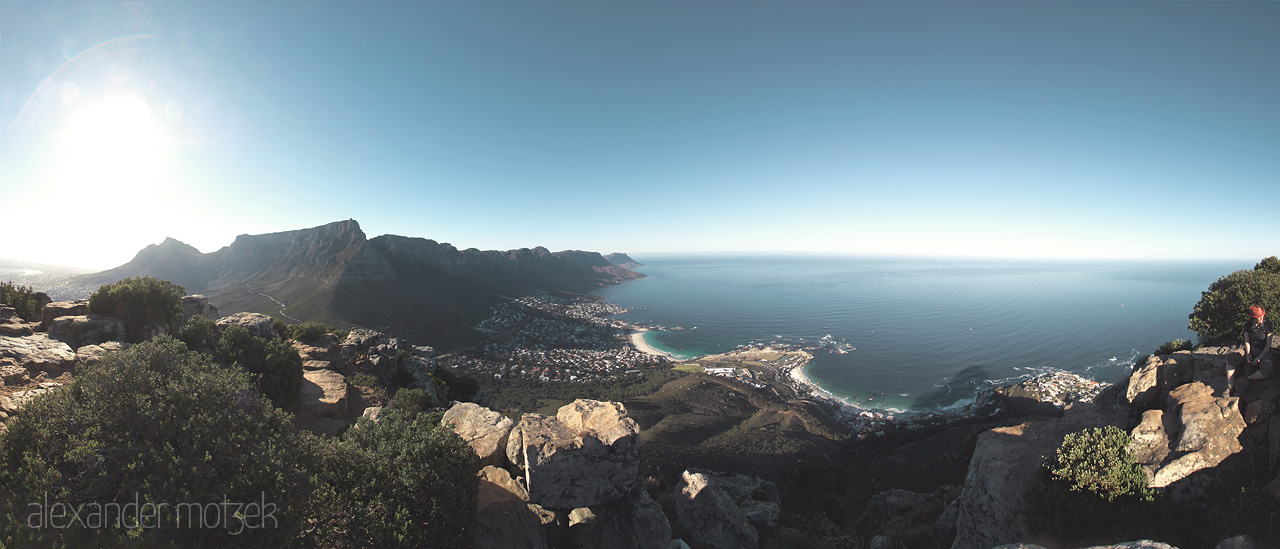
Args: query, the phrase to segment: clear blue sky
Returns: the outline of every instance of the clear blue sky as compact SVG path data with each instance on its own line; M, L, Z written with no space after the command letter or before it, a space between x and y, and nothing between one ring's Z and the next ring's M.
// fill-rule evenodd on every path
M0 206L6 230L0 256L100 267L124 263L140 248L170 235L208 252L230 243L237 234L287 230L355 217L370 236L392 232L485 249L543 246L611 252L760 251L1011 257L1256 259L1275 254L1280 222L1280 3L1272 2L692 2L403 2L0 3Z

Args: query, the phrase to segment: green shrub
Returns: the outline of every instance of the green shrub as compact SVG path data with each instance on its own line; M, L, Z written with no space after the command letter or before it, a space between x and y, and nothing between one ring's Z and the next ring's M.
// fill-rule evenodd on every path
M377 423L362 418L356 427L345 432L341 443L329 446L320 470L325 472L319 488L313 493L307 513L306 542L323 547L457 547L470 546L477 496L476 473L478 466L474 452L450 429L439 425L440 414L409 415L397 410L386 410Z
M224 328L214 348L214 356L217 361L228 364L238 363L257 378L262 392L278 407L287 408L295 404L303 379L302 360L297 351L287 341L275 339L270 340L252 335L245 326L230 325Z
M1201 343L1208 344L1240 343L1247 319L1247 308L1256 304L1267 311L1277 310L1280 305L1280 270L1272 270L1272 257L1264 260L1253 270L1239 270L1218 279L1205 291L1189 317L1189 328L1198 333Z
M213 350L217 343L219 338L219 331L215 321L200 315L193 315L177 331L176 337L191 349L200 349Z
M1148 485L1146 474L1128 447L1131 441L1129 434L1113 425L1102 428L1092 428L1067 435L1055 455L1042 466L1028 486L1023 497L1023 513L1024 525L1029 533L1051 536L1064 541L1137 535L1149 528L1156 513L1155 493Z
M165 335L108 356L99 363L79 369L75 383L33 399L0 436L0 511L0 539L12 546L102 547L106 546L187 547L284 546L297 535L301 508L312 490L306 461L313 439L294 430L288 415L260 397L246 373L217 366L205 355L189 352L182 343ZM264 502L276 506L264 528L240 528L251 525L227 512L220 517L221 527L192 527L191 506L183 513L177 505ZM33 503L84 505L82 518L97 506L107 528L64 521L68 528L29 529ZM127 506L136 502L162 504L149 528L129 528L137 519Z
M290 338L300 341L312 341L327 333L336 333L340 330L331 325L319 322L308 321L296 325L290 326L291 331Z
M1176 339L1163 344L1156 350L1154 354L1159 355L1166 355L1175 352L1187 350L1191 350L1193 346L1192 342L1184 339Z
M149 329L153 326L163 327L170 333L174 333L182 321L181 300L186 293L182 287L167 281L149 277L136 277L122 280L102 286L90 296L89 309L91 313L111 315L119 318L124 322L126 341L139 342L147 337Z
M413 415L429 411L435 407L435 402L430 393L425 389L404 389L402 388L395 393L391 405L396 409L406 414Z
M350 384L361 387L374 388L379 386L377 377L367 373L362 373L352 376Z
M15 309L15 313L24 320L30 322L38 321L40 304L35 297L35 291L29 287L8 282L0 282L0 303Z
M273 323L272 327L275 333L282 339L290 339L292 332L292 328L287 324L275 316L272 317Z

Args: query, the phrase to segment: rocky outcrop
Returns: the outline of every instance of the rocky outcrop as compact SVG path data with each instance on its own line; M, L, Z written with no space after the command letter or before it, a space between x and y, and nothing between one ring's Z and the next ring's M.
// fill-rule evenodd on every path
M491 465L485 467L478 473L479 485L477 500L477 511L474 544L475 549L541 549L547 547L542 521L527 505L527 491L503 469Z
M347 415L347 391L348 387L344 377L340 374L329 370L304 371L304 380L300 391L296 410L299 418L328 418L339 419Z
M68 344L71 348L76 349L84 345L94 345L112 341L119 341L123 340L125 333L123 321L115 317L100 315L75 315L56 318L48 327L48 336Z
M1193 382L1174 388L1167 396L1166 409L1144 412L1143 421L1133 432L1135 454L1151 475L1151 486L1159 488L1167 487L1199 471L1216 466L1232 455L1244 450L1238 439L1245 428L1245 422L1238 408L1239 399L1232 397L1214 397L1212 389L1201 382ZM1167 446L1161 448L1161 443L1166 441Z
M27 375L34 377L39 372L47 372L49 376L55 377L73 366L76 354L66 343L52 339L46 333L37 333L29 336L19 337L0 336L0 368L6 384L14 384Z
M482 465L499 465L504 459L509 435L514 425L513 421L499 413L472 403L458 403L444 413L442 424L451 427L476 453Z
M526 413L510 434L506 453L511 462L523 470L531 502L547 507L565 509L593 506L620 497L630 492L639 484L638 427L620 403L579 399L559 409L555 418Z
M51 302L43 307L41 320L39 331L47 331L50 325L55 319L65 316L71 316L84 315L88 314L88 300L78 300L71 302Z
M193 316L201 316L217 321L220 317L216 308L209 302L207 297L202 295L192 295L184 296L181 302L182 314L184 318L189 318Z
M13 307L0 306L0 336L6 336L19 337L31 335L35 330L39 328L39 323L27 322L17 315L16 311Z
M431 355L435 352L431 347L411 345L399 338L392 338L383 333L365 329L350 330L347 337L337 348L338 360L356 370L371 373L383 386L390 385L399 375L409 380L405 387L424 389L431 395L434 405L442 405L438 387L432 378L437 366Z
M759 533L750 523L733 497L717 484L712 477L700 472L685 471L675 493L674 508L676 519L687 531L689 540L716 549L754 548L759 546Z
M1060 416L1065 406L1078 402L1092 402L1108 385L1067 372L1053 371L1034 376L1010 385L998 387L994 390L997 403L1004 412L1016 416L1038 414Z
M1095 403L1071 405L1061 418L1035 418L1018 425L993 429L979 435L960 496L957 500L956 535L951 547L955 549L969 549L975 547L989 547L1015 542L1023 536L1021 512L1023 491L1047 455L1052 455L1061 444L1065 435L1088 428L1110 425L1127 427L1128 411L1125 407Z
M660 505L651 499L643 488L638 488L625 497L600 505L575 509L570 514L570 529L577 544L584 549L639 549L668 547L671 541L671 526Z
M221 318L216 321L217 326L221 328L232 325L238 325L247 328L253 336L271 339L277 337L274 328L274 319L270 316L258 313L240 312Z
M125 349L129 345L116 341L111 341L96 345L86 345L79 347L76 351L76 362L85 365L92 365L98 363L107 353Z

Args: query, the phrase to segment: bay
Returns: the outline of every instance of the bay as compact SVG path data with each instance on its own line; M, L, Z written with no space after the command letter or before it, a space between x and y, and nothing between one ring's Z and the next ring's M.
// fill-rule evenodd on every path
M745 344L780 343L811 345L824 341L848 352L818 352L805 372L828 391L857 406L885 410L940 410L970 402L977 387L1057 368L1109 383L1125 380L1135 361L1171 339L1195 339L1186 321L1200 295L1214 280L1235 270L1251 268L1252 262L1066 262L794 256L657 255L635 256L647 278L601 289L598 294L633 311L621 318L669 329L647 333L650 344L684 358L728 351Z

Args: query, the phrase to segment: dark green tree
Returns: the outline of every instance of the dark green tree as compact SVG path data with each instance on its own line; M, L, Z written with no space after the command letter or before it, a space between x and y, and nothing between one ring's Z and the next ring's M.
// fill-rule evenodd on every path
M1239 343L1247 320L1247 308L1256 305L1270 312L1280 307L1280 272L1268 270L1269 261L1264 259L1256 270L1239 270L1220 278L1209 286L1189 316L1189 329L1197 331L1201 343L1209 344Z
M1264 259L1254 266L1255 271L1274 273L1280 274L1280 260L1275 256L1271 256Z
M126 340L135 343L144 340L154 328L161 328L168 333L174 333L182 323L181 298L186 295L185 289L171 282L151 277L134 277L102 286L90 296L89 309L91 313L116 316L124 322Z

